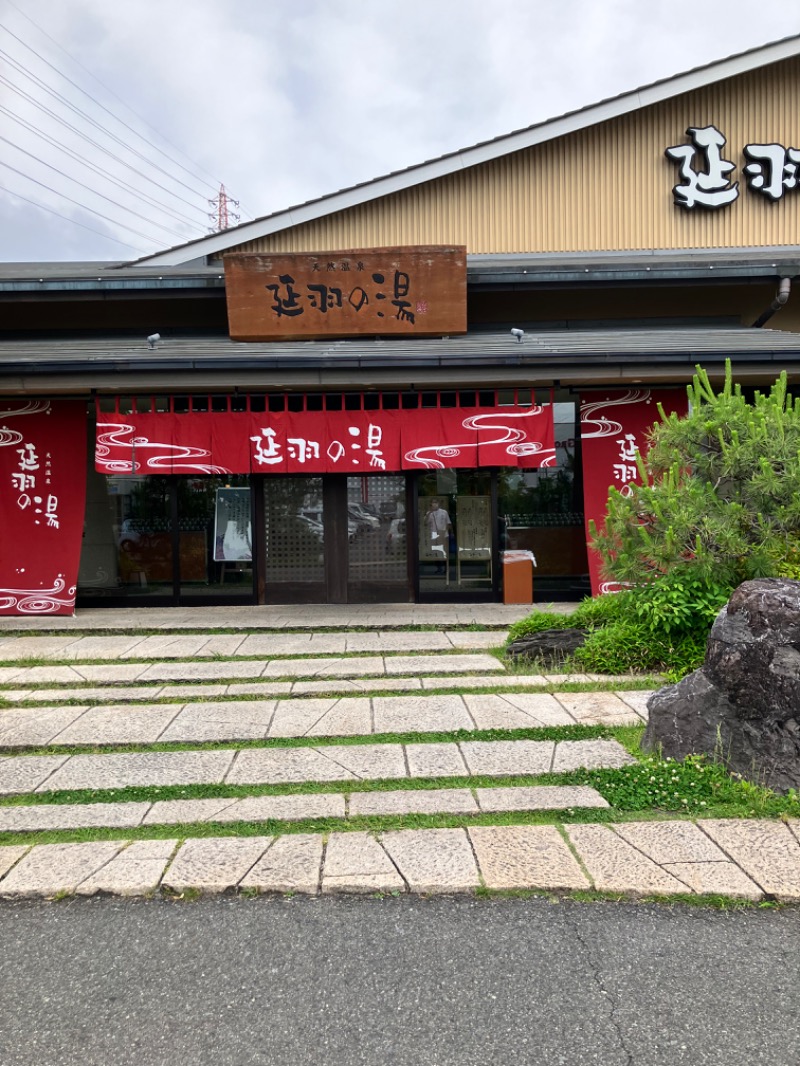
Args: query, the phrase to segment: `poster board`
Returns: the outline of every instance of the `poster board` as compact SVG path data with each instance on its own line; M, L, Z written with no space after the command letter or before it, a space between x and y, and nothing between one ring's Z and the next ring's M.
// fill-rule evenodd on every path
M252 562L251 502L249 488L218 488L216 492L214 523L214 562L240 561Z
M458 552L460 557L468 559L485 559L491 556L492 535L491 528L491 502L489 496L469 496L456 498L456 532Z

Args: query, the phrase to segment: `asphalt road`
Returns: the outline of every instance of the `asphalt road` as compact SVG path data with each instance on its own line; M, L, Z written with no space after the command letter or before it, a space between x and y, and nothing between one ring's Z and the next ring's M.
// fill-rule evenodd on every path
M800 910L723 912L682 907L513 900L326 899L294 900L223 898L192 902L89 900L0 905L0 1065L7 1066L252 1066L385 1066L503 1066L572 1064L797 1066L800 1061Z

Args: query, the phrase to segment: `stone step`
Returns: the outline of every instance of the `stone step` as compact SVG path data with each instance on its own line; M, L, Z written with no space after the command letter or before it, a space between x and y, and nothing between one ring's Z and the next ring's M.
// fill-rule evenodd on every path
M160 700L230 698L240 696L301 696L377 692L418 692L457 688L462 690L490 688L523 689L559 688L576 684L587 685L600 682L608 684L635 683L641 688L627 693L635 698L645 693L648 697L659 683L659 679L646 675L524 674L511 673L504 675L445 675L426 677L404 677L330 678L303 680L240 682L173 683L162 685L157 682L135 686L109 681L104 685L93 687L88 682L79 687L33 687L17 689L0 687L0 712L5 704L30 704L45 705L49 703L70 702L91 704L117 702L131 703Z
M221 656L260 659L278 656L310 656L351 653L440 652L501 647L508 636L506 630L472 631L379 631L373 632L327 633L210 634L204 633L110 636L18 636L0 637L0 661L17 661L34 658L68 661L210 658Z
M445 814L474 815L493 812L606 808L610 805L590 786L552 786L440 789L418 789L345 793L327 793L147 802L14 806L0 807L0 832L32 832L103 827L124 828L173 824L259 822L423 814Z
M137 663L89 664L0 667L0 685L107 683L176 681L195 682L204 680L304 678L308 679L331 678L357 679L433 675L505 674L506 666L492 654L438 654L432 653L425 655L357 656L349 657L315 657Z
M190 751L0 757L0 795L69 790L93 790L197 784L271 784L326 781L416 779L478 776L499 777L561 773L583 767L619 767L635 761L616 740L559 741L512 740L508 741L463 741L458 743L362 744L294 748L263 748Z
M503 730L583 725L641 725L645 718L647 693L572 692L568 693L526 693L357 697L260 699L177 703L104 704L30 707L0 710L0 749L54 746L99 746L164 742L187 743L277 738L364 736L376 734Z
M592 890L630 895L725 895L756 900L769 896L786 901L800 901L800 822L730 821L703 820L606 824L532 825L474 826L468 828L315 834L151 840L7 846L0 848L0 896L11 899L105 892L123 895L231 891L322 894L339 893L473 893L479 886L495 890L584 891Z

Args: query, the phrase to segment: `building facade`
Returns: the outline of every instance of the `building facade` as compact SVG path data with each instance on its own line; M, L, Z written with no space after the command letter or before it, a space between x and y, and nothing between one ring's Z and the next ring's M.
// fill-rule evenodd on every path
M784 368L795 385L800 374L800 302L793 288L800 264L800 40L793 37L388 177L130 263L0 264L0 511L4 528L0 570L0 613L67 612L80 605L476 600L531 595L513 584L535 556L534 599L575 598L604 587L587 547L587 521L601 518L609 486L623 487L638 476L635 460L660 403L679 410L696 365L719 377L728 357L745 388L769 385ZM256 281L243 291L239 268Z

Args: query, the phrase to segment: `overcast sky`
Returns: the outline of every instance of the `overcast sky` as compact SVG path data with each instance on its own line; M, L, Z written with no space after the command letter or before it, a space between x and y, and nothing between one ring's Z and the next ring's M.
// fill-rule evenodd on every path
M455 150L800 31L798 2L765 5L748 0L461 0L23 0L0 0L0 261L128 259L202 235L210 229L208 200L223 181L245 221Z

